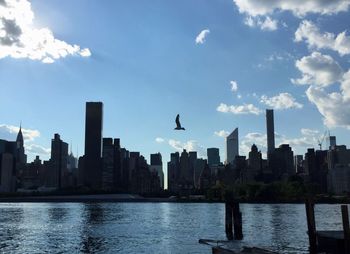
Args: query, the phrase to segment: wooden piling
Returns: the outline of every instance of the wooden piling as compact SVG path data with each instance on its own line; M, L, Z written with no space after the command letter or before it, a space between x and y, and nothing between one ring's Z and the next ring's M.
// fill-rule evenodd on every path
M345 253L349 254L350 252L350 233L349 220L348 209L347 205L341 205L342 219L343 226L344 238L344 247Z
M316 228L314 210L314 204L312 200L308 198L305 202L306 213L308 230L309 242L309 246L310 254L313 254L317 252L317 243Z
M233 240L233 229L232 227L233 223L233 219L232 215L233 213L232 208L232 203L227 201L225 203L225 228L226 236L228 240Z
M242 222L242 214L240 211L239 203L238 202L234 202L233 205L233 212L234 230L234 239L237 240L241 240L243 239Z

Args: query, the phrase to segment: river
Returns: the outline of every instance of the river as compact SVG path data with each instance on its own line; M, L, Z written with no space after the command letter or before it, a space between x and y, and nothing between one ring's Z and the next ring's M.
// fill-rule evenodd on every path
M135 253L211 253L211 247L197 243L200 238L225 240L224 223L224 204L211 203L70 203L0 203L0 253ZM241 204L241 209L243 216L243 230L244 236L243 245L256 245L269 248L284 253L306 253L308 248L307 230L304 204ZM322 204L315 207L317 229L342 229L340 205L330 205Z

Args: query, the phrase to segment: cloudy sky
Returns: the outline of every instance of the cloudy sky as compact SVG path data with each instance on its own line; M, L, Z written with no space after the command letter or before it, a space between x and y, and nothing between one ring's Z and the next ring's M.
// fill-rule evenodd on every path
M85 101L104 101L104 137L121 137L121 145L132 151L140 151L148 159L150 153L162 152L164 161L169 160L169 153L184 148L197 151L204 156L206 147L219 147L224 160L224 137L235 128L239 127L240 151L245 155L254 142L262 151L266 151L265 118L265 108L275 108L275 127L277 144L290 143L296 153L303 154L308 147L317 147L317 139L327 130L337 137L338 143L349 145L350 111L350 29L349 0L318 1L314 0L222 0L132 1L68 0L34 1L20 0L0 0L0 138L14 139L21 121L24 131L26 149L30 159L37 154L47 160L50 149L50 141L55 133L59 133L64 141L72 144L73 152L83 154L84 145ZM176 113L181 114L181 119L186 132L173 131Z

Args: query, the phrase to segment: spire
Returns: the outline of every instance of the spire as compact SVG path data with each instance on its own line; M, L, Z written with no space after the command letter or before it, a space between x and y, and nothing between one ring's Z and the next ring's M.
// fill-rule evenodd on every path
M20 124L20 128L18 133L17 136L16 140L17 144L23 146L23 142L24 144L23 140L23 136L21 128L21 122Z

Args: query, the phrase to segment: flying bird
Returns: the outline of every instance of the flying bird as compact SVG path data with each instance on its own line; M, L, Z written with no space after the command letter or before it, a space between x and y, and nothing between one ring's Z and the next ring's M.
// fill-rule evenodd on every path
M186 129L182 127L180 122L180 118L179 114L177 114L175 122L176 122L176 128L173 129L176 130L184 130Z

